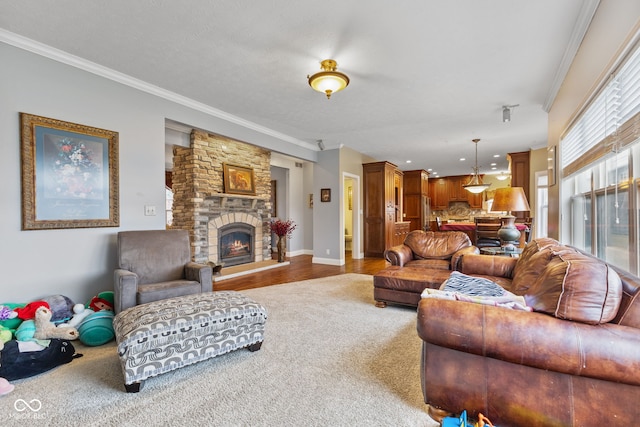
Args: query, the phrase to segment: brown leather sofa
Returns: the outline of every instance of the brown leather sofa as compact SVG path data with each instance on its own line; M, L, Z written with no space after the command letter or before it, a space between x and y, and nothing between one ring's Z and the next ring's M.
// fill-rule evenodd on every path
M524 297L533 312L511 310L500 307L425 297L419 302L417 331L423 341L421 379L425 403L434 418L466 410L472 416L482 413L498 426L576 426L633 425L640 419L640 278L628 274L596 258L550 239L537 239L528 244L519 259L484 255L464 255L458 267L462 273L492 279L510 291Z
M478 249L473 245L466 233L457 231L441 232L414 230L407 235L403 244L389 248L385 251L384 256L392 265L374 275L374 298L378 307L384 307L389 303L405 305L416 307L425 288L438 288L449 276L451 271L455 269L462 256L467 253L479 253Z

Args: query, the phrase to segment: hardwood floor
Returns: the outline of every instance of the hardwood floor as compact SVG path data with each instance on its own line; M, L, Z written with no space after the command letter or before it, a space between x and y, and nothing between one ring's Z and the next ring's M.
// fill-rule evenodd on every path
M381 270L390 264L382 258L376 258L352 259L349 253L347 253L344 266L334 266L322 264L312 264L312 255L304 255L288 258L290 265L245 275L235 278L228 279L214 283L214 290L241 290L310 279L337 275L347 273L374 274Z

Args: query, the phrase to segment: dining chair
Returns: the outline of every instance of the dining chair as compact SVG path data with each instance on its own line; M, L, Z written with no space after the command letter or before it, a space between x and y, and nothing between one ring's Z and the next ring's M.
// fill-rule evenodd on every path
M525 236L525 244L529 243L532 237L533 231L532 227L534 222L534 217L526 217L524 218L516 218L516 223L521 223L525 225L526 229L524 230Z
M486 247L501 247L501 242L498 236L498 231L502 225L499 217L475 217L474 219L476 230L475 228L476 233L475 246L479 248Z

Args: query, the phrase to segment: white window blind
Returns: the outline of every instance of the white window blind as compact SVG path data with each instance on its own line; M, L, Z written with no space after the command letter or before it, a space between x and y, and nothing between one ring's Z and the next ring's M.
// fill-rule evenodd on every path
M630 120L640 112L640 48L637 47L629 58L610 79L608 83L573 125L561 141L561 156L563 169L576 162L584 155L609 136L619 132L623 127L627 128Z

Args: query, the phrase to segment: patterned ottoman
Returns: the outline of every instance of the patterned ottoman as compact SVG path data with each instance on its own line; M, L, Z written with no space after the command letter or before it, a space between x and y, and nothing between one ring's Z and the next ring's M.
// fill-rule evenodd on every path
M139 392L145 379L167 372L241 348L246 347L251 351L258 351L262 344L267 313L263 306L238 292L232 291L217 291L167 299L131 307L117 314L113 322L116 338L118 352L124 375L126 392Z

